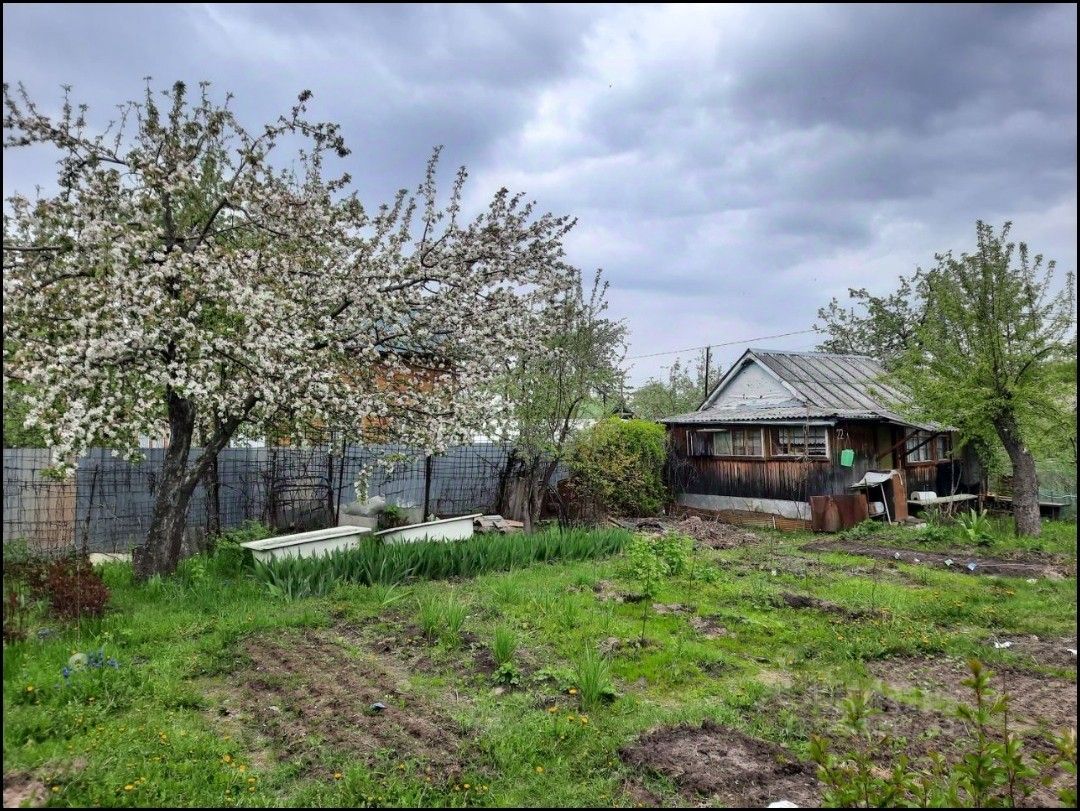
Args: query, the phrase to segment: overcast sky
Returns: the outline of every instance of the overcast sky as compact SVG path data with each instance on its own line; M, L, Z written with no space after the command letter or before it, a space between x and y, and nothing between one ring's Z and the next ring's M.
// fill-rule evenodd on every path
M137 95L147 74L160 82L211 80L219 91L232 90L244 120L255 126L283 112L304 87L315 91L314 115L341 122L353 151L347 165L367 201L380 202L401 186L416 186L433 145L445 145L444 178L462 162L471 170L470 199L477 203L502 186L525 192L545 208L580 220L568 244L571 261L584 269L603 267L610 278L612 310L631 326L631 356L800 330L813 325L817 308L852 285L886 291L897 274L931 262L935 250L972 248L975 220L1015 221L1014 234L1069 269L1076 267L1076 7L1070 6L686 7L428 7L160 5L113 6L4 5L4 82L24 82L35 97L53 103L65 83L105 119L114 104ZM50 165L38 154L4 152L4 194L50 182ZM661 370L674 356L633 361L633 383ZM754 342L770 348L811 349L816 338L805 335ZM743 346L719 350L726 366Z

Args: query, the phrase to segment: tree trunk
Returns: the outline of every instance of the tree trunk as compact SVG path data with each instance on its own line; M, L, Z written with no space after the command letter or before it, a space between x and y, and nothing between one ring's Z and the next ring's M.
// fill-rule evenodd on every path
M1013 512L1015 521L1016 533L1022 536L1038 536L1041 532L1041 523L1038 493L1038 482L1034 458L1024 442L1014 419L1010 416L995 422L995 428L1011 461L1013 470Z
M168 399L170 433L158 490L155 500L150 527L144 544L133 551L133 566L136 579L144 580L156 574L172 574L177 568L186 522L187 508L197 480L191 481L188 475L188 464L195 423L195 409L191 402L170 392Z
M556 465L554 462L545 463L540 460L526 460L512 453L507 462L500 490L499 513L506 518L523 522L525 532L531 532L541 512L545 490Z

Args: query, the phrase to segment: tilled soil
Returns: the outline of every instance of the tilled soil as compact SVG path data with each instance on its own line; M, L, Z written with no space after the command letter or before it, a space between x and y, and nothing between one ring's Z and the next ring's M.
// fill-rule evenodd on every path
M633 531L656 534L670 532L678 532L693 538L699 545L715 549L726 549L760 542L759 536L731 524L715 519L705 519L699 516L689 516L681 519L670 517L660 518L656 517L616 520L617 524Z
M48 795L45 785L39 780L21 772L19 773L5 773L3 779L3 808L30 807L39 807L44 805Z
M802 548L807 551L838 552L875 558L893 562L914 565L925 565L933 568L971 574L1031 578L1062 579L1076 575L1075 564L1047 556L1019 557L1015 559L1005 559L988 557L969 551L945 552L945 553L876 545L871 543L850 541L827 541L808 544Z
M1020 663L1048 667L1077 669L1077 641L1076 637L1051 640L1040 639L1036 636L1024 636L1003 635L985 641L986 646L993 648L995 643L1006 644L1008 652L1017 657Z
M1010 722L1022 731L1037 735L1041 730L1058 731L1075 727L1077 722L1077 696L1076 683L1016 668L988 666L991 673L991 687L998 693L1008 693ZM972 703L974 691L961 683L971 675L966 664L958 660L946 658L894 658L868 663L869 672L894 690L903 691L915 690L953 702Z
M696 802L702 800L728 807L764 807L773 801L788 800L801 807L820 805L821 788L816 778L813 764L802 762L780 747L706 720L700 727L684 725L653 730L620 750L620 757L628 765L662 775L672 780L684 796Z
M832 752L841 756L862 746L871 746L877 766L886 770L903 755L915 769L929 768L933 756L941 756L954 763L964 756L973 731L955 714L935 706L919 706L915 703L875 693L871 697L866 725L869 740L842 725L842 703L847 690L838 686L820 684L776 693L754 708L753 712L775 715L785 712L795 714L807 734L814 734L829 739ZM1058 773L1050 785L1037 785L1033 795L1021 804L1027 807L1060 807L1057 792L1069 778L1063 773ZM1027 754L1050 755L1053 747L1037 730L1020 728Z
M782 604L792 608L801 609L811 609L839 615L851 619L860 619L871 615L866 612L849 609L834 603L811 596L784 592L779 595L778 599Z
M465 744L452 721L410 690L406 674L384 661L350 652L325 631L308 631L282 638L252 638L242 646L251 664L235 672L241 707L268 737L280 744L287 757L305 761L321 746L371 762L379 757L418 761L435 780L451 779L461 771L461 756ZM372 708L377 702L385 708Z

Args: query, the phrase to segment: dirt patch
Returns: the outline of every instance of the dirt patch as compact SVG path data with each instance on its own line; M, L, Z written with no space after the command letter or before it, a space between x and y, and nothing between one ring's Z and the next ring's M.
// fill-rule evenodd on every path
M998 693L1007 693L1010 697L1009 707L1011 721L1016 723L1018 729L1033 731L1045 729L1056 731L1077 726L1077 695L1075 683L1009 667L991 667L991 687ZM960 683L970 675L966 663L946 658L927 659L885 659L868 664L869 672L894 690L903 691L919 690L952 702L971 703L973 696L971 689Z
M624 592L620 590L613 582L606 580L601 580L593 585L593 590L598 600L602 602L607 602L612 601L626 603L639 603L644 599L641 595Z
M689 623L696 632L707 638L713 639L725 637L736 638L736 634L728 630L725 626L720 623L719 618L715 617L710 617L694 616L689 619Z
M961 551L943 553L875 545L864 542L841 541L811 543L802 548L808 551L838 552L875 558L897 563L928 566L934 568L972 574L1030 578L1042 578L1058 580L1076 575L1075 565L1055 558L1042 556L1029 558L1006 559L985 557L976 553Z
M789 607L799 609L811 609L842 616L851 619L860 619L870 616L867 612L852 610L831 602L807 595L802 595L784 592L779 595L780 602Z
M676 614L693 613L694 609L689 606L680 603L670 604L653 603L652 608L655 613L659 615L669 615Z
M42 807L47 799L47 790L45 785L40 781L24 773L4 774L3 781L3 808L30 807Z
M1036 636L1005 636L984 640L987 646L993 649L997 645L1016 656L1020 663L1048 667L1076 669L1077 665L1077 641L1076 637L1053 640L1043 640Z
M707 720L699 727L685 725L654 730L619 751L624 762L636 768L646 769L670 778L685 796L696 799L704 798L728 807L764 807L773 801L788 800L802 807L820 805L821 792L813 765L798 760L782 748Z
M312 631L283 638L252 638L242 646L251 664L235 673L241 706L263 733L280 744L288 756L310 762L319 745L371 762L379 756L418 760L434 778L451 779L461 771L460 758L463 742L450 720L409 689L407 673L384 661L348 652L329 632Z
M684 518L658 517L613 520L616 524L632 531L651 534L662 534L670 532L677 532L693 538L699 545L715 549L725 549L748 545L760 541L759 536L731 524L715 519L705 519L695 514Z

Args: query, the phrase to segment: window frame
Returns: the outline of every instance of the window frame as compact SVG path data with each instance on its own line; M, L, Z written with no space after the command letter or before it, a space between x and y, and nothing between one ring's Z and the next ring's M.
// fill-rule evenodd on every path
M774 435L775 441L772 456L784 459L831 460L831 440L829 434L829 425L778 425ZM824 437L824 454L809 454L810 435L806 437L807 442L802 444L803 452L799 453L783 452L779 450L781 442L780 436L782 431L792 431L805 432L807 428L814 430L822 430Z
M734 425L728 427L700 429L688 429L688 456L693 457L704 457L738 459L764 460L768 458L767 439L764 426L738 426ZM735 432L749 436L756 432L758 437L759 450L757 454L735 453ZM711 434L709 453L696 452L696 434ZM730 439L732 451L723 453L718 452L716 438L717 434L726 434Z
M903 458L905 465L931 464L936 462L936 439L931 436L931 431L917 430L910 436L905 438ZM918 445L913 451L908 448L909 442ZM911 458L912 453L919 454L920 458Z

